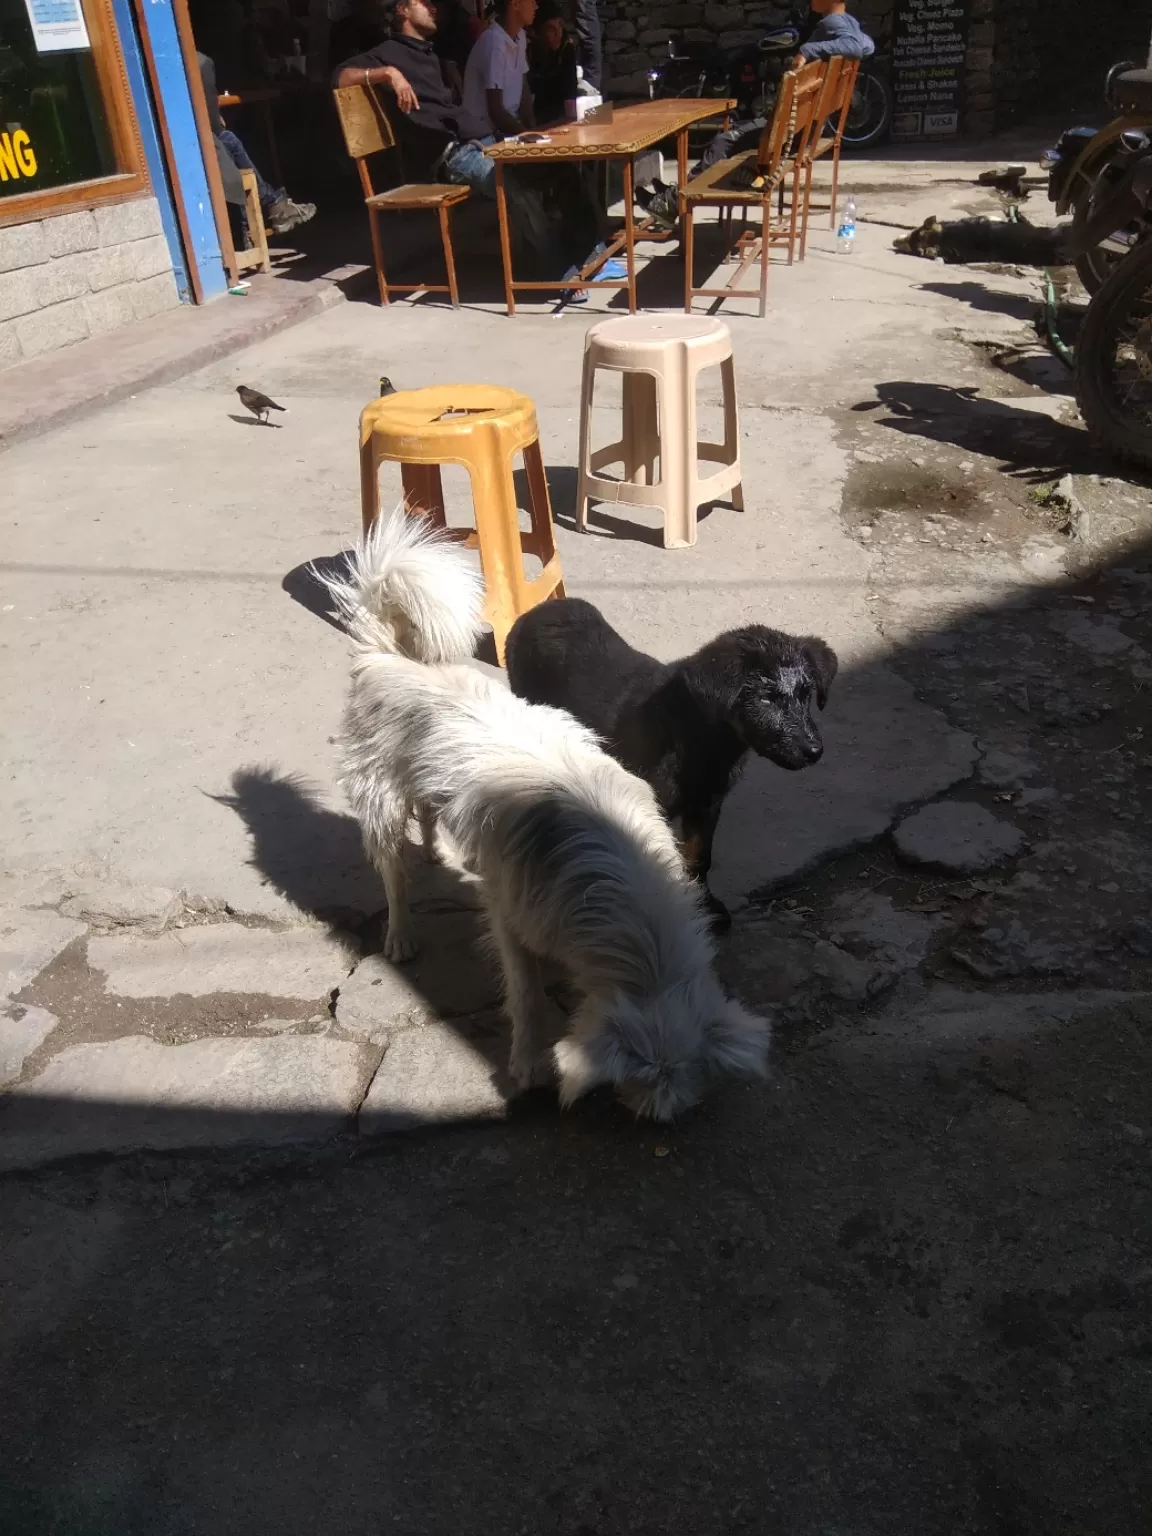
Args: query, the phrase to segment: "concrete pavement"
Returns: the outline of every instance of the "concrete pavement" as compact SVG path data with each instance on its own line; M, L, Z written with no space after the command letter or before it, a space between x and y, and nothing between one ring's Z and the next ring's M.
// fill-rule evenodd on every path
M842 663L824 721L827 754L817 769L791 776L755 760L727 804L718 834L714 887L733 906L845 850L879 839L901 813L969 777L980 754L970 733L954 728L888 665L877 618L873 554L841 515L849 462L839 418L892 378L987 390L987 370L957 324L957 299L936 268L892 253L884 227L863 225L854 257L835 256L830 233L816 229L805 265L773 267L771 312L763 323L729 304L740 399L747 512L718 507L702 521L695 550L664 552L653 517L600 510L591 538L573 532L578 383L584 334L606 301L557 317L538 304L511 321L496 310L347 304L179 381L128 399L58 436L16 446L4 456L3 707L11 748L1 794L15 1008L42 1011L8 1018L10 1106L28 1091L40 1126L48 1100L65 1106L50 1134L29 1136L12 1124L8 1165L75 1149L62 1131L90 1058L75 1055L102 1041L97 1095L169 1095L193 1066L214 1103L212 1052L189 1046L251 1035L251 1064L279 1061L283 1034L358 1044L343 1060L343 1125L366 1103L381 1126L383 1100L445 1118L420 1052L410 1059L421 1090L389 1089L405 1053L388 1047L407 1030L453 1023L456 1033L486 1040L497 988L470 960L475 924L470 899L444 871L420 872L415 891L433 962L352 995L374 958L383 895L335 786L333 748L345 687L345 645L306 570L350 545L357 527L356 416L384 372L401 388L454 379L516 384L536 399L568 590L594 600L631 641L664 657L687 652L720 630L751 619L826 638ZM977 322L984 346L1015 339L1031 280L1002 273L987 285L997 299ZM499 1029L452 1102L490 1112L492 1071L502 1093ZM273 428L258 426L237 409L234 387L252 383L289 407ZM679 281L675 256L655 251L643 277L649 298ZM606 439L618 411L610 391L597 394L596 429ZM719 431L718 390L704 383L701 429ZM144 1046L148 1039L182 1049L178 1072ZM448 472L449 511L466 515L465 486ZM947 195L994 206L957 174ZM241 1112L249 1101L229 1087L217 1107ZM1055 545L1035 579L1051 578L1062 557ZM100 1135L85 1129L74 1147L92 1150Z

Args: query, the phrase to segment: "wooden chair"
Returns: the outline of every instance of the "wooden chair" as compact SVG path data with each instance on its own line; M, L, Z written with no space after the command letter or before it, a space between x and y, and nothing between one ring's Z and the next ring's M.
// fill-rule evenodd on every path
M244 191L246 219L251 245L248 249L235 251L237 270L243 272L257 267L264 273L270 272L271 266L266 228L263 219L255 171L242 168L239 172Z
M814 61L784 75L771 118L765 128L758 148L721 161L688 183L682 195L682 221L685 255L685 311L691 314L694 297L759 297L759 316L766 314L768 265L772 245L786 244L791 265L796 247L800 214L800 190L804 155L817 112L828 68L824 61ZM694 210L707 206L718 207L726 242L725 261L735 257L738 267L724 288L702 288L694 285ZM773 206L790 173L793 181L790 214L777 228ZM740 289L736 285L758 258L760 262L759 289ZM749 209L761 208L760 236L745 229ZM734 243L731 239L731 215L737 208L742 214L741 232Z
M813 134L810 142L806 180L804 223L801 239L801 257L804 250L807 216L810 200L813 167L816 160L830 154L832 158L832 172L830 208L830 227L835 230L837 222L839 170L842 138L857 82L860 66L860 60L842 59L834 96L818 134ZM824 137L824 129L831 120L835 120L834 132Z
M470 197L469 187L434 183L406 184L381 193L374 192L366 163L367 156L398 147L389 122L373 88L361 84L333 89L333 94L348 154L357 164L367 209L381 305L388 305L391 293L449 293L453 307L460 307L450 225L450 209ZM383 258L383 250L378 220L381 211L435 210L438 215L448 284L421 283L400 285L388 283Z

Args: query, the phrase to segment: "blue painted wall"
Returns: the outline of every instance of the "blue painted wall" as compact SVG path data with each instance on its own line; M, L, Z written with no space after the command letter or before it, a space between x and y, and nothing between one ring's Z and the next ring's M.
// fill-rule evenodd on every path
M225 294L228 286L171 0L145 0L144 14L183 202L183 209L205 300ZM168 176L153 109L152 94L138 35L132 0L113 0L113 7L152 181L158 197L181 297L191 302L188 267L174 210L174 192Z

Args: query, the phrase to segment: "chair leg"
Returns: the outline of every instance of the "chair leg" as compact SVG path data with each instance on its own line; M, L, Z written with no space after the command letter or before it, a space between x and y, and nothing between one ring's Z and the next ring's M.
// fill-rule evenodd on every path
M529 510L531 532L521 539L522 548L537 556L546 571L551 561L557 561L557 573L559 569L550 501L550 495L538 437L523 450L523 458L528 488ZM547 596L565 597L564 581L559 579Z
M595 384L595 368L590 366L586 353L582 370L579 435L577 496L575 514L577 531L587 533L589 503L588 484L591 451L590 436L591 411Z
M401 465L402 484L406 511L412 515L425 515L433 525L442 528L446 526L446 520L440 466L435 464L427 465L405 463Z
M788 238L788 264L792 265L794 261L798 230L799 194L801 167L798 161L794 163Z
M769 202L765 201L763 208L763 216L760 259L761 259L759 306L759 315L762 319L766 315L767 303L768 269L771 244L771 210Z
M808 230L814 166L814 162L810 158L806 168L801 224L799 256L802 263L806 258L806 246Z
M625 373L622 379L624 478L635 484L652 484L658 445L656 382L654 376L645 372Z
M362 530L366 538L379 515L380 505L378 474L378 465L373 438L370 434L362 441L360 453L361 478Z
M840 140L838 132L832 152L832 166L830 212L830 226L833 231L837 229L839 164L840 158Z
M448 284L452 306L457 309L460 307L450 225L450 206L442 203L438 209L441 234Z
M474 506L477 541L487 594L486 615L492 625L499 664L504 667L507 635L519 614L528 606L524 601L525 582L522 545L511 457L498 466L473 460L469 464Z
M669 366L660 381L661 439L661 480L663 487L664 529L664 545L665 549L691 547L697 541L697 437L694 374L682 354L674 366Z
M377 209L369 208L368 212L371 240L381 305L386 306L390 303L390 299L384 264Z
M685 312L691 315L693 307L694 279L694 236L693 207L691 203L686 203L681 221L683 230L685 269Z
M724 443L725 459L728 464L739 464L739 436L738 411L733 358L729 356L721 362L721 371L724 417ZM740 512L745 511L742 482L738 482L728 495L732 505Z

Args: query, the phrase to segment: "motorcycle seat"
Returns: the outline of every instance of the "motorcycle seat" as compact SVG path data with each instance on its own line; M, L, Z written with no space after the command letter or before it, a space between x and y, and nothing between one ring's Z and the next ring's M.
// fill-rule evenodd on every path
M1152 68L1123 70L1112 81L1113 98L1121 111L1152 111Z

